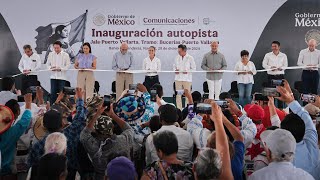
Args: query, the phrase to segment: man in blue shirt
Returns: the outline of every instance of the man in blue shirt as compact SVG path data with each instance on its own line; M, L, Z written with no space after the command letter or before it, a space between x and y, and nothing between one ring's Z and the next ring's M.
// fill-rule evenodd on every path
M24 97L25 101L25 107L26 109L23 114L20 120L6 131L2 134L0 136L0 149L2 158L1 165L0 179L5 176L9 177L11 175L15 174L14 162L14 158L16 150L16 146L17 142L22 134L24 133L30 124L31 119L32 115L31 110L32 95L27 93ZM18 109L11 110L15 112L20 112L19 106L17 102L16 103ZM15 114L15 118L17 118L19 114ZM1 110L0 113L2 113Z
M281 128L290 131L295 138L297 144L296 146L295 157L293 161L293 165L298 168L302 169L313 175L315 179L317 179L315 176L316 168L318 161L319 150L317 145L318 141L318 137L316 129L311 118L309 114L298 102L294 100L293 94L289 85L286 80L283 87L279 86L277 87L278 91L282 96L276 98L286 103L290 109L291 109L292 113L287 115L281 123Z
M121 95L121 94L124 90L129 88L129 84L132 84L133 82L133 75L125 72L131 68L133 64L133 54L129 51L128 50L128 44L126 43L122 43L120 47L120 51L115 53L113 57L112 65L112 69L118 71L116 75L116 98L118 99Z
M44 146L47 136L51 133L56 132L60 132L62 131L67 138L67 150L66 154L68 159L68 179L72 178L76 174L79 164L78 166L77 154L78 156L77 149L78 145L80 141L80 134L86 124L86 111L84 107L83 92L80 88L76 88L76 100L77 98L76 107L76 113L71 125L62 130L62 124L61 113L55 110L51 110L45 113L43 120L44 125L48 131L48 134L42 139L35 144L33 146L30 152L28 159L28 165L29 167L37 165L42 155L44 155Z

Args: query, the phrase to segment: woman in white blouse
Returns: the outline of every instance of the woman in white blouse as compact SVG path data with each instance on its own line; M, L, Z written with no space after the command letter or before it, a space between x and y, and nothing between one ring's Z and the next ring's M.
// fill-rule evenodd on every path
M249 61L249 53L247 50L243 50L240 54L241 54L241 61L238 62L235 67L235 71L242 71L237 73L237 81L239 97L239 104L241 104L243 106L250 102L251 102L251 97L252 87L254 83L254 80L253 75L257 74L256 73L256 69L254 63L251 61Z
M150 93L150 91L151 87L155 84L160 84L159 79L157 72L161 70L161 61L155 55L156 48L154 46L150 46L148 50L149 54L149 56L143 60L143 70L150 71L146 74L145 78L144 85Z

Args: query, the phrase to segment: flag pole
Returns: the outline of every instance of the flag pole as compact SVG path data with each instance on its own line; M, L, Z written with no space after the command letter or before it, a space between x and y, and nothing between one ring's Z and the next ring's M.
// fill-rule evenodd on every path
M83 44L85 40L86 24L87 20L87 16L88 10L86 10L85 14L84 27L83 32L83 36L82 40L83 38Z

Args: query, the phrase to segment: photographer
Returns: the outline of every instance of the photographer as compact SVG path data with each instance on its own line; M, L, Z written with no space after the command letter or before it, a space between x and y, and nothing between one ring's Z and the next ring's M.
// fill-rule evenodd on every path
M130 159L130 153L134 139L134 131L127 122L120 118L114 113L112 103L110 106L110 110L106 112L106 108L100 104L98 109L95 114L91 119L88 119L88 123L81 133L80 138L83 145L90 157L94 166L96 175L95 176L96 179L103 179L104 173L107 168L108 161L113 153L121 153L125 154ZM113 121L120 126L122 133L119 135L114 134L114 126L112 122ZM105 111L107 115L103 115Z
M286 103L289 107L293 113L288 114L281 123L280 127L287 130L291 132L295 139L297 143L295 152L295 156L293 161L293 165L304 170L313 175L315 179L319 179L314 174L319 170L317 168L319 151L318 146L318 135L316 129L310 116L308 112L295 100L292 92L288 82L285 79L284 86L278 86L277 89L281 96L276 98L281 101Z
M48 135L54 132L62 132L68 139L67 143L67 147L68 167L68 178L74 178L77 170L78 165L77 156L77 147L79 143L80 136L81 130L85 127L86 123L86 117L85 113L86 111L84 106L83 95L84 93L81 88L76 88L76 99L77 97L76 106L76 112L72 122L69 126L63 129L62 122L62 116L63 112L59 112L58 110L54 109L49 110L44 114L43 121L43 127L39 127L47 129L47 133L41 140L34 144L29 155L28 160L28 166L30 167L38 164L40 158L44 153L44 146L46 139ZM61 96L64 94L60 92Z

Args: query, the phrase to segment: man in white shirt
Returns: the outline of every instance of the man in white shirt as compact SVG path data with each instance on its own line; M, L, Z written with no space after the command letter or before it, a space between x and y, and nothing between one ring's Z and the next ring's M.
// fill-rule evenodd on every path
M70 58L68 54L68 53L62 51L62 44L60 41L56 41L53 45L54 51L49 53L47 63L48 68L52 71L52 73L50 77L51 79L51 89L50 102L52 105L55 101L57 97L57 92L58 94L62 90L65 85L66 79L66 70L68 70L70 65Z
M156 84L160 84L159 79L157 72L161 70L161 63L160 59L155 56L155 53L156 49L154 46L150 46L148 50L149 54L149 56L143 60L143 70L150 71L151 71L146 74L144 84L150 94L150 89L152 86Z
M297 65L300 66L307 66L307 67L303 69L302 75L302 79L304 90L303 88L304 93L309 94L309 93L316 94L317 94L319 82L319 75L318 70L320 62L320 51L316 49L317 44L316 40L312 39L308 41L308 48L304 49L300 51L298 60Z
M178 159L185 161L191 162L192 161L193 149L193 140L190 134L190 133L179 127L177 127L173 124L177 121L177 112L175 107L169 104L165 104L167 105L162 105L159 110L160 118L160 119L162 126L156 133L167 130L172 132L177 136L178 144L178 151L177 155ZM157 155L157 152L154 146L153 141L153 134L150 134L147 139L146 142L146 164L148 165L159 159Z
M2 85L2 91L0 93L0 103L1 105L5 105L9 100L13 99L18 100L17 96L20 96L22 91L15 89L15 82L14 78L10 77L4 77L2 80L1 87ZM14 92L16 93L13 93Z
M271 80L273 79L277 80L284 79L284 68L288 67L288 62L286 54L280 52L280 42L276 41L274 41L273 40L271 50L272 48L272 52L267 53L264 57L262 64L263 68L266 69L273 69L268 71L267 70L268 78L268 85L271 86Z
M31 86L36 86L38 80L36 71L38 71L41 67L41 62L40 57L38 54L33 52L31 46L29 45L24 45L23 47L24 53L21 58L18 67L22 74L23 72L22 81L22 94L25 94L28 87L29 88Z
M187 49L186 45L179 44L178 48L178 53L179 55L175 58L175 62L174 63L173 68L175 72L175 86L176 90L182 90L187 89L191 92L192 78L192 73L188 71L195 71L196 69L196 65L194 61L194 58L186 52L188 50ZM177 94L176 97L176 104L179 109L182 109L182 104L181 95ZM188 102L185 103L188 104Z
M292 134L288 131L283 129L277 129L273 131L266 131L261 134L261 139L264 144L268 160L271 162L268 166L259 170L255 172L250 176L249 175L249 180L257 180L255 179L264 180L276 179L287 180L313 180L314 178L307 172L302 169L295 167L292 163L294 157L296 146L296 141Z

